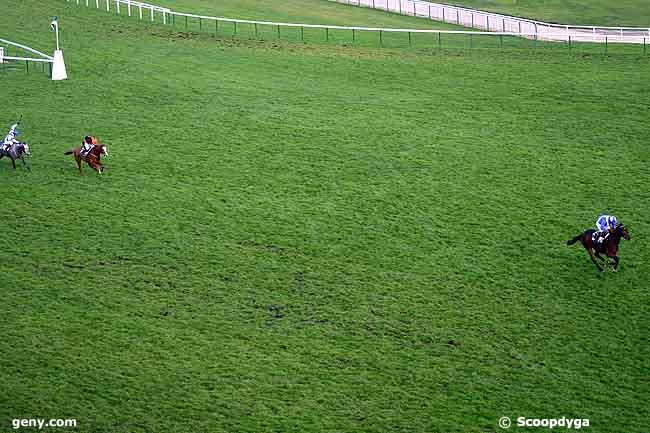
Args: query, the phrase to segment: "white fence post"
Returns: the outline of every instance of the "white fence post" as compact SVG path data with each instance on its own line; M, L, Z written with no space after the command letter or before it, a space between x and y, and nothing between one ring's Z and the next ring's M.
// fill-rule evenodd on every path
M99 0L95 0L96 4L96 8L99 9Z
M108 13L110 10L110 5L109 0L106 0L106 9Z
M153 23L154 19L154 10L152 6L150 9L151 22L152 21Z
M128 0L127 5L128 16L131 17L132 13L131 12L131 2L129 1Z
M0 64L4 62L3 57L4 59L4 47L0 47Z
M116 11L119 16L120 13L120 0L115 0L116 4Z

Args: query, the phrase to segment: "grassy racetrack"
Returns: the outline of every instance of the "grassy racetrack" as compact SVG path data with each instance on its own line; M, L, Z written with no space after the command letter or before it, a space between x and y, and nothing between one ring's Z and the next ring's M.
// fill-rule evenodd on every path
M2 186L0 272L0 432L10 431L13 418L77 418L76 432L497 432L499 418L589 418L591 433L644 433L650 404L648 303L650 212L648 137L649 59L638 54L570 55L564 51L399 49L239 38L192 33L138 22L60 1L4 0L0 36L51 51L50 18L59 15L69 80L55 83L40 73L0 72L2 132L22 112L24 137L32 146L32 171L12 171L6 159L0 160ZM632 242L622 242L620 272L598 274L582 248L564 244L608 210L630 227ZM110 147L105 175L88 171L80 178L71 157L62 155L90 132ZM326 4L334 17L355 13L349 23L373 25L378 12ZM547 431L513 427L507 431Z

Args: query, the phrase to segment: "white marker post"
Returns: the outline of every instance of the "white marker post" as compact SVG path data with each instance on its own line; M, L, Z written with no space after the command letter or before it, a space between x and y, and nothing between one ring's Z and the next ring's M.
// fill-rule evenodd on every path
M67 79L67 74L63 56L63 52L60 50L59 41L59 30L58 19L56 16L51 23L51 28L55 31L56 37L56 49L53 56L52 75L51 80L63 80Z
M4 47L0 47L0 63L1 65L4 61Z

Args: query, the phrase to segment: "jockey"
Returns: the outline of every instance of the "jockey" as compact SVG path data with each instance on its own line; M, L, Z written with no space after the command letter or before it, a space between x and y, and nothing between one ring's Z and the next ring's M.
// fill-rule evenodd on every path
M20 142L14 138L20 134L20 133L17 128L19 124L13 124L9 132L5 137L3 143L3 145L6 151L9 151L12 145L19 143Z
M81 156L86 156L90 151L97 143L97 139L94 136L86 135L82 143Z
M597 230L596 235L599 243L605 242L603 241L608 237L609 233L613 232L617 225L617 220L615 216L611 215L602 215L597 218L596 224Z

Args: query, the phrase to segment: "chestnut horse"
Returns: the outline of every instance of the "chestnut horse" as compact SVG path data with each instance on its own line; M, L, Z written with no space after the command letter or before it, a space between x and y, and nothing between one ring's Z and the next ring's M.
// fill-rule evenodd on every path
M92 148L87 155L81 156L82 145L64 153L66 155L73 154L75 158L80 174L82 174L82 167L81 162L82 160L86 161L89 166L100 174L102 174L103 170L103 166L100 161L101 155L108 156L108 151L106 146L102 144L95 144Z
M608 236L603 243L593 242L593 234L597 231L593 229L589 229L567 241L567 245L572 245L580 240L583 246L587 251L599 272L603 272L601 265L597 262L596 257L605 264L606 260L600 255L601 253L614 260L614 265L613 272L616 272L621 258L617 254L621 238L631 240L627 228L623 224L619 224Z

